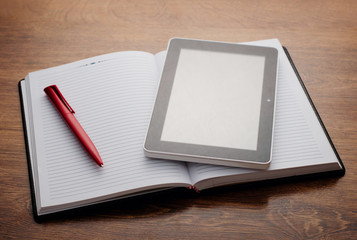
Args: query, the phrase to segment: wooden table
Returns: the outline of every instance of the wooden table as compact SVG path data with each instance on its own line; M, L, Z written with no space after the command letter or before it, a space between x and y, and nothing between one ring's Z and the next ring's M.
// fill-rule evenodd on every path
M357 19L357 1L309 0L293 1L276 0L264 1L95 1L18 1L0 0L0 191L0 238L49 239L137 239L142 238L147 239L223 239L304 239L308 238L339 239L352 239L357 237ZM277 38L288 48L347 170L345 176L283 182L278 181L271 184L252 184L235 186L194 194L181 190L119 201L67 215L39 224L33 220L17 83L29 72L109 52L127 50L141 50L155 53L166 48L168 40L173 36L234 42Z

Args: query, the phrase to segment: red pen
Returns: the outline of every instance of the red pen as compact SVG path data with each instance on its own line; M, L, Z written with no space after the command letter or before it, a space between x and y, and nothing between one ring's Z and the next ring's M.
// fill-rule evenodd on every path
M47 95L55 106L75 135L79 141L89 154L101 168L103 163L101 158L95 146L89 137L81 126L76 118L75 119L74 113L75 113L63 96L56 85L52 85L45 88L44 90Z

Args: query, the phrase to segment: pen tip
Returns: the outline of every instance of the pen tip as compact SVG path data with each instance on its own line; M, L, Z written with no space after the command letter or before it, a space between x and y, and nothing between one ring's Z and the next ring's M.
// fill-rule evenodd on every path
M98 165L102 168L103 168L103 164Z

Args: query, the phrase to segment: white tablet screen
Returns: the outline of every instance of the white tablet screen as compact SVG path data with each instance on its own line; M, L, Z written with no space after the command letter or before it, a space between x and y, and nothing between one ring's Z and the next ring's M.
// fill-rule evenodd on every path
M161 137L161 141L177 142L202 145L233 148L238 149L256 150L257 146L260 114L262 90L264 73L265 57L230 53L189 49L181 49L168 106Z

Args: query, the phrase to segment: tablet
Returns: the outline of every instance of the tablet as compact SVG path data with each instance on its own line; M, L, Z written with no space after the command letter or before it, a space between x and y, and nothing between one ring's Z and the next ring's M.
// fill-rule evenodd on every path
M149 157L219 165L263 169L268 167L271 161L272 145L277 79L278 51L274 48L208 41L174 38L170 40L166 58L150 123L144 145L145 154Z

